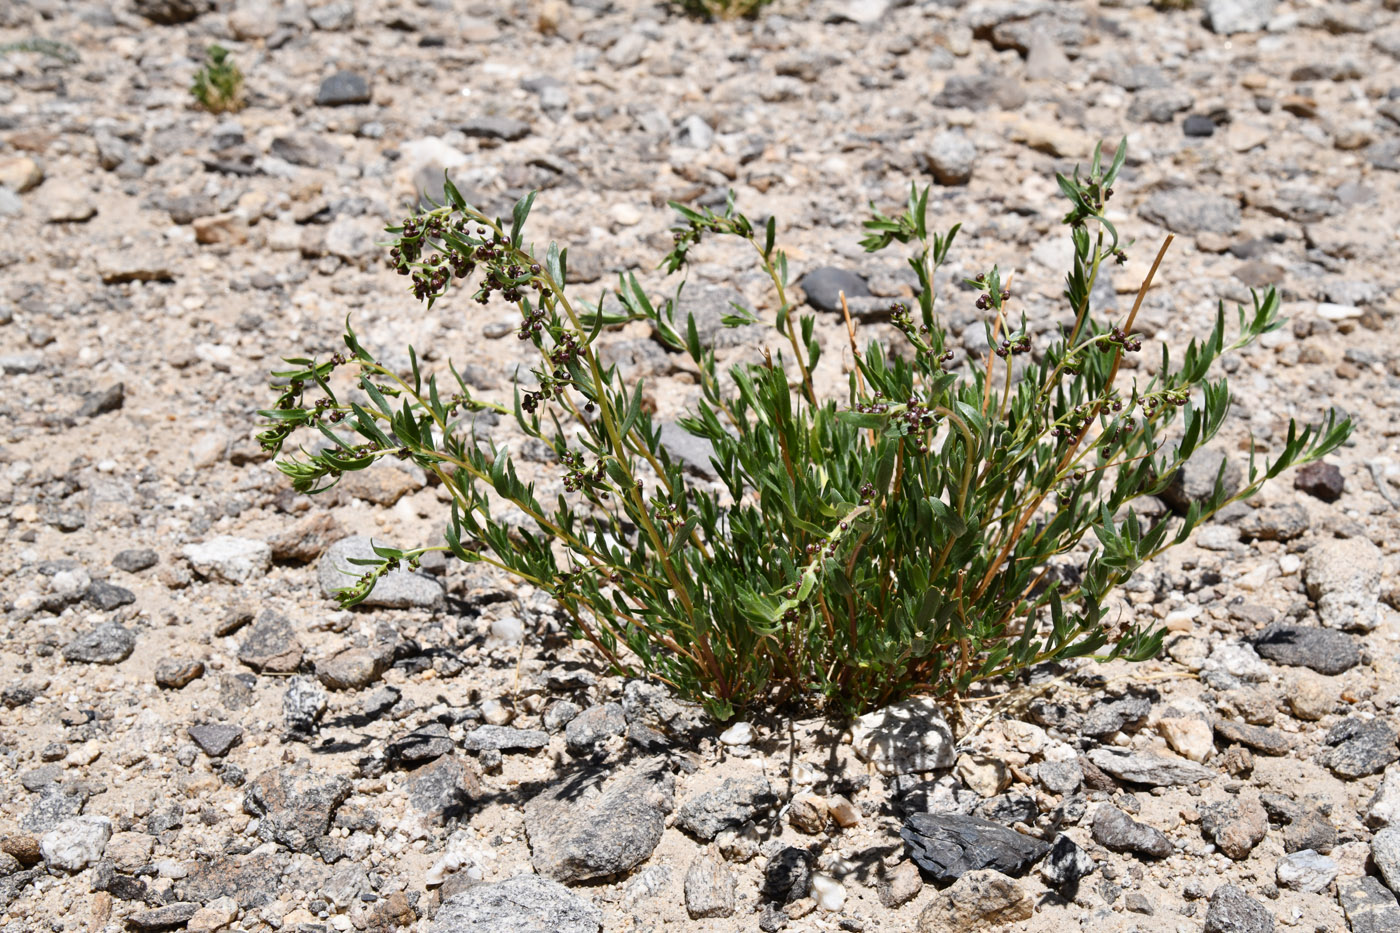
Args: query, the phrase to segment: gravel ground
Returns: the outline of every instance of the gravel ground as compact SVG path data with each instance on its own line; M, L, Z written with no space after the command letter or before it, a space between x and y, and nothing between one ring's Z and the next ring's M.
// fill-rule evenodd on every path
M0 7L0 44L39 36L68 43L78 61L19 50L0 58L0 696L0 931L476 931L815 930L1374 931L1400 930L1400 557L1400 266L1400 21L1394 0L1346 3L1210 0L1197 10L1158 10L1142 2L776 2L755 22L705 24L645 1L15 0ZM1126 134L1131 152L1113 203L1130 251L1097 298L1125 309L1166 232L1177 237L1137 325L1178 352L1251 287L1278 284L1290 323L1228 363L1236 403L1218 451L1276 450L1290 419L1349 413L1358 430L1324 465L1277 481L1139 575L1117 608L1173 632L1159 661L1046 671L952 709L917 700L853 724L758 715L728 731L646 683L620 681L566 637L547 599L483 570L429 563L365 608L342 612L325 593L364 536L411 546L436 540L445 504L425 477L386 463L313 500L294 496L253 438L278 356L335 352L347 313L364 341L395 361L410 342L434 369L452 359L482 396L505 400L524 355L505 307L446 301L425 312L383 264L376 239L446 169L473 202L497 211L538 188L532 239L569 245L572 290L595 300L630 271L656 296L678 285L654 270L670 243L668 200L719 206L729 188L752 216L777 216L795 276L835 268L882 300L911 295L903 260L857 247L867 203L899 209L911 180L930 184L938 227L963 222L948 280L1000 263L1039 334L1055 327L1068 251L1053 175ZM628 378L645 378L658 416L672 420L696 398L693 373L635 323L601 338ZM708 243L698 250L684 308L711 322L735 300L772 312L766 281L734 248ZM188 88L208 44L224 44L247 75L247 108L219 117L193 108ZM842 385L850 356L840 315L819 310L823 385ZM981 319L950 283L944 313L967 353L984 349ZM552 496L560 471L505 422L493 429ZM721 363L755 358L766 332L725 332ZM821 308L825 273L807 280L806 301Z

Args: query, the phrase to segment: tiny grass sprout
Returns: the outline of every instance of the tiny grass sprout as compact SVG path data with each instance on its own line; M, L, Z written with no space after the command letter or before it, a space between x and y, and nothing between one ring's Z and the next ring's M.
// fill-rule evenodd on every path
M230 51L214 43L208 47L204 64L196 73L190 90L197 103L202 109L215 114L238 111L244 105L243 96L244 75L231 58Z

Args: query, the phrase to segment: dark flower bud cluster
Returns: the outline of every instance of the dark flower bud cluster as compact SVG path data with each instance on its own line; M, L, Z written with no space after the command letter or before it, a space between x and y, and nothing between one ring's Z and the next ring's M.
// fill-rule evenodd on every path
M538 389L525 392L521 397L521 408L525 413L534 414L542 403L559 397L565 386L565 380L560 379L553 376L540 376Z
M1151 418L1161 410L1165 410L1168 406L1179 408L1185 406L1189 400L1189 393L1185 388L1169 390L1143 397L1139 403L1146 417Z
M874 414L885 414L889 412L890 404L886 401L882 392L876 391L873 395L872 401L867 403L859 403L854 406L854 411L861 413Z
M1077 436L1087 420L1091 417L1095 406L1089 402L1075 406L1060 419L1062 423L1055 425L1050 431L1051 436L1058 438L1071 438Z
M861 505L868 505L874 500L877 491L872 483L866 482L859 488L860 502Z
M573 451L566 450L561 455L561 460L568 469L563 481L566 492L576 492L587 487L595 487L603 484L606 478L606 472L603 464L600 460L590 468L582 455ZM601 494L606 497L605 491Z
M924 405L915 397L911 396L907 401L904 411L895 416L903 423L907 435L911 438L910 445L912 451L917 454L928 453L929 447L922 437L937 424L937 416L932 408Z
M656 518L666 523L674 523L680 520L680 510L674 502L655 496L650 502L653 514Z
M1139 352L1142 346L1140 338L1127 334L1120 328L1115 326L1109 335L1107 344L1101 347L1105 352L1109 352L1115 344L1126 352Z
M1005 339L993 350L999 358L1005 358L1010 355L1019 355L1030 352L1031 346L1029 335L1023 334L1014 340L1010 338Z

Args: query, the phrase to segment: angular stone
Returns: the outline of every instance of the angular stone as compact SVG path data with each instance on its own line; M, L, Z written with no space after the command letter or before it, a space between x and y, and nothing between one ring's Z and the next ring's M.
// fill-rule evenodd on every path
M591 707L569 721L565 730L566 744L572 753L581 755L592 753L597 746L613 736L621 735L626 731L627 725L623 710L619 703L606 703Z
M153 931L170 929L185 926L194 916L201 905L190 902L182 902L137 912L128 916L126 922L129 928L140 931Z
M1120 780L1152 786L1166 786L1194 783L1203 780L1213 780L1217 774L1209 769L1185 759L1176 759L1151 755L1110 747L1099 747L1089 751L1087 758L1092 764Z
M469 751L493 750L500 751L522 751L543 748L549 744L549 735L542 730L520 729L511 727L491 725L482 725L468 733L463 740L463 748Z
M40 840L39 847L45 865L50 869L74 873L80 871L101 859L112 832L112 822L105 816L84 815L65 820L46 833Z
M316 663L317 678L330 690L358 690L375 683L393 662L392 646L379 645L371 648L347 648L328 658Z
M1191 236L1203 233L1234 234L1241 226L1241 211L1237 201L1216 194L1188 189L1173 189L1152 195L1139 209L1139 213L1146 219L1174 233Z
M200 576L234 584L240 584L267 573L271 565L271 550L265 541L229 536L219 536L202 543L187 545L181 552Z
M315 733L320 719L328 707L328 695L315 679L299 676L291 678L283 694L282 703L283 721L290 733L294 736L306 737Z
M129 605L135 602L136 598L134 593L128 589L102 581L94 581L84 595L84 600L98 610L110 612L125 605Z
M1151 701L1144 697L1128 696L1116 700L1094 703L1082 718L1081 732L1091 736L1102 736L1125 730L1131 725L1136 725L1145 721L1151 710Z
M1352 933L1393 933L1400 928L1400 909L1395 896L1377 878L1368 875L1338 883L1338 897Z
M749 821L757 819L762 812L776 804L778 800L765 776L756 774L747 776L726 778L720 787L686 800L678 810L676 824L703 841L713 840L723 830L740 828Z
M1277 0L1206 0L1204 5L1207 24L1211 31L1224 36L1242 32L1258 32L1264 30L1273 16Z
M1393 892L1400 891L1400 827L1389 827L1375 834L1371 841L1371 853L1372 859L1387 885Z
M1026 90L1013 78L987 74L962 75L953 73L946 80L943 87L934 98L933 105L941 109L958 109L963 108L979 111L990 109L1013 111L1019 109L1029 99Z
M853 272L835 267L818 267L804 274L799 283L810 306L820 311L841 312L840 294L844 293L847 299L871 296L870 291L864 278Z
M307 562L316 560L330 545L333 540L341 536L339 525L329 512L318 512L300 520L292 526L268 540L273 560Z
M558 881L573 882L609 876L629 870L647 858L659 842L665 826L665 816L673 807L674 778L664 760L658 757L611 776L605 768L585 768L566 776L528 801L525 806L525 824L536 872Z
M990 868L1019 878L1050 849L1049 844L995 823L972 816L924 813L911 816L900 834L908 846L910 856L928 878L941 883L953 881L967 872Z
M1374 828L1390 826L1400 826L1400 766L1391 766L1386 768L1380 785L1367 804L1366 811L1366 824Z
M466 818L469 806L482 792L480 780L475 766L451 754L446 754L412 772L407 782L410 805L430 823L439 825Z
M1214 724L1215 735L1221 740L1242 745L1267 755L1276 756L1286 755L1291 749L1292 743L1286 734L1263 726L1251 725L1232 720L1216 720Z
M283 853L261 852L263 853L232 856L219 856L210 861L193 861L185 878L177 880L174 889L180 900L206 904L223 897L234 898L239 907L250 910L265 905L274 899L282 886L282 876L287 864L287 856Z
M116 664L128 658L134 650L136 639L135 633L115 622L108 622L100 625L70 642L62 649L63 658L71 662L102 664Z
M1335 464L1319 461L1299 467L1294 474L1294 488L1299 490L1324 502L1331 503L1337 501L1345 490L1345 482L1340 470Z
M935 701L930 698L914 698L859 717L852 726L852 746L858 757L875 765L881 773L894 775L948 768L954 764L954 741L951 729Z
M386 750L386 755L390 762L398 766L412 767L438 758L453 751L453 742L449 737L447 728L443 723L431 722L412 732L401 736L390 742Z
M112 558L112 565L119 570L130 573L136 573L156 565L159 561L159 555L155 550L148 548L134 548L120 551Z
M134 0L133 5L136 13L159 25L174 25L189 22L210 11L213 5L212 0Z
M808 850L788 845L771 857L764 871L764 883L760 892L764 899L779 905L791 903L805 898L811 887L813 856Z
M1288 666L1303 666L1322 674L1331 676L1345 672L1360 663L1361 655L1359 647L1354 638L1342 632L1310 626L1274 624L1255 635L1252 643L1260 657Z
M917 897L923 888L923 879L917 865L912 860L903 860L888 873L879 886L879 896L882 905L889 909L895 909Z
M354 72L342 71L329 76L320 84L315 103L320 106L338 106L367 103L371 100L369 82L362 76Z
M1092 830L1094 840L1112 851L1133 853L1158 858L1166 858L1174 852L1173 844L1161 831L1136 821L1118 808L1105 804L1099 807L1095 815Z
M208 756L216 758L226 756L232 748L241 742L244 729L235 725L223 723L211 723L192 726L187 730L190 737Z
M530 134L530 125L523 121L507 117L493 116L483 116L470 119L461 124L459 128L467 137L508 141L517 141Z
M1372 630L1379 622L1378 602L1381 572L1381 551L1373 544L1362 536L1348 539L1329 539L1320 541L1307 551L1303 565L1303 574L1310 597L1317 603L1318 613L1324 624L1334 628Z
M534 874L524 874L500 882L476 885L444 901L429 928L429 933L600 933L603 913L591 903L558 883Z
M1171 483L1160 497L1177 513L1185 513L1193 503L1204 502L1213 494L1218 477L1226 493L1231 495L1238 491L1242 480L1242 471L1238 463L1228 461L1219 449L1207 448L1198 451L1178 470ZM1223 477L1221 473L1221 464L1225 464Z
M1272 933L1274 926L1273 916L1263 904L1251 898L1241 888L1226 883L1216 888L1210 900L1204 924L1204 933Z
M948 888L940 892L921 913L917 922L917 933L978 933L997 929L1009 924L1028 919L1033 915L1035 902L1031 894L1012 878L993 870L977 870L965 873Z
M1376 773L1400 758L1400 751L1396 747L1396 733L1388 724L1379 720L1364 720L1357 717L1349 717L1332 726L1324 740L1329 747L1318 756L1318 761L1342 778L1352 779Z
M1208 722L1192 717L1168 717L1158 720L1158 731L1174 751L1192 761L1202 762L1214 752L1214 731Z
M243 801L244 812L259 818L258 834L263 840L275 842L297 852L310 851L326 833L335 810L351 793L350 781L341 776L326 776L312 772L299 772L284 769L264 773L248 784Z
M1246 858L1264 838L1268 830L1268 818L1264 808L1255 798L1241 796L1216 805L1208 805L1201 808L1202 828L1224 854L1233 859L1238 860Z
M298 670L303 656L303 648L294 631L290 619L272 610L265 610L247 634L239 649L238 660L259 673L293 673Z
M684 895L687 912L692 919L717 918L729 917L734 915L736 878L722 862L702 852L692 860L684 878Z
M1050 886L1059 887L1074 884L1091 873L1097 868L1096 864L1086 851L1067 836L1061 834L1056 837L1040 867L1041 875Z
M1275 871L1276 879L1280 887L1310 893L1319 893L1326 890L1337 877L1339 870L1338 862L1311 849L1305 849L1287 854L1277 862Z

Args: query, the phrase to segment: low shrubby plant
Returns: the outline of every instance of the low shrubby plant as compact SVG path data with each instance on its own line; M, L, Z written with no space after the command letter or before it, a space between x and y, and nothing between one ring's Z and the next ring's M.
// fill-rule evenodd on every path
M214 43L207 49L205 62L196 73L190 91L196 102L202 109L215 114L237 111L242 108L244 76L232 59L230 51Z
M770 4L774 0L675 0L686 14L709 19L736 19L755 16L762 8Z
M0 44L0 60L13 52L24 52L33 53L68 64L76 64L81 61L81 57L74 47L65 42L39 37L32 37L26 39Z
M435 477L452 499L442 542L413 550L379 546L339 595L346 607L365 599L381 575L436 550L499 568L552 595L574 629L620 672L650 674L724 718L745 707L794 699L849 713L913 693L952 694L1043 662L1085 657L1143 660L1158 652L1163 633L1106 611L1106 601L1139 567L1290 466L1316 460L1347 439L1350 422L1290 430L1272 461L1250 460L1242 489L1227 491L1222 472L1211 495L1182 514L1144 520L1133 500L1163 491L1181 465L1221 430L1231 401L1227 382L1209 378L1215 360L1281 325L1277 293L1257 294L1231 329L1222 303L1208 335L1173 360L1164 345L1154 374L1122 370L1123 357L1144 350L1133 323L1168 244L1163 244L1129 313L1111 319L1094 307L1093 290L1104 263L1124 262L1123 245L1104 211L1126 153L1124 145L1106 162L1097 151L1087 177L1058 177L1073 249L1057 335L1035 338L1011 285L995 265L964 284L983 319L989 350L966 358L949 342L934 284L959 228L936 234L928 225L928 192L915 189L899 217L876 212L865 224L867 251L904 247L918 282L918 300L889 307L899 346L870 341L857 353L847 386L819 386L811 374L823 350L812 315L800 315L774 219L757 226L730 203L719 213L673 204L680 217L664 268L679 272L702 239L731 239L750 251L773 285L773 340L759 361L720 371L693 318L677 319L677 300L655 301L631 275L621 278L614 305L583 303L566 289L567 250L527 246L523 229L535 196L519 201L508 222L486 216L446 183L446 204L419 209L391 232L389 261L428 306L449 295L482 305L505 303L519 311L518 335L540 359L506 405L475 397L457 371L429 375L410 346L405 370L389 366L364 347L347 322L344 355L288 359L260 442L279 452L294 433L310 431L317 444L277 463L299 491L316 494L385 457L408 461ZM702 396L680 427L711 444L718 483L693 480L667 448L639 383L630 386L594 352L605 328L629 321L647 321L662 344L689 357ZM552 448L563 489L548 496L518 474L511 451L477 429L485 410L513 417L522 432ZM756 313L735 305L726 325L758 324Z

